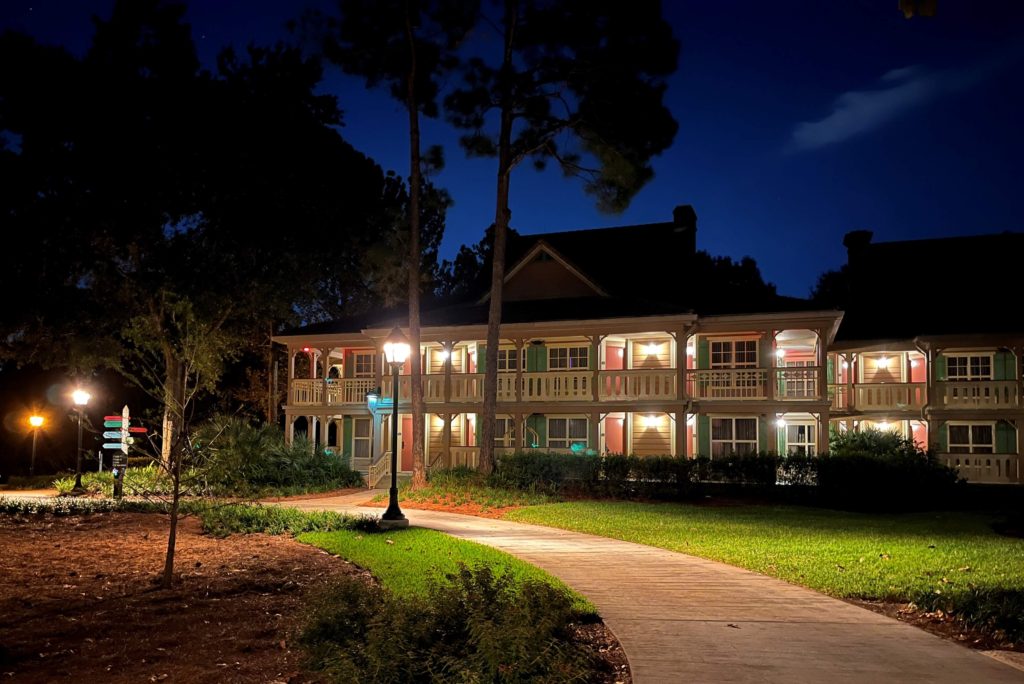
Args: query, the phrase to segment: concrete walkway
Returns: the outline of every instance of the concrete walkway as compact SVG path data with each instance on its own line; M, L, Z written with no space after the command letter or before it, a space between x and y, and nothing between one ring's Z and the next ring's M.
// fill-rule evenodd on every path
M786 582L713 561L621 541L538 526L406 508L410 523L499 548L550 572L593 601L607 624L623 645L636 683L663 682L921 682L936 683L1024 682L1024 672L906 624ZM329 510L379 516L381 509L356 506L370 497L362 493L333 498L300 500L284 504L307 510Z

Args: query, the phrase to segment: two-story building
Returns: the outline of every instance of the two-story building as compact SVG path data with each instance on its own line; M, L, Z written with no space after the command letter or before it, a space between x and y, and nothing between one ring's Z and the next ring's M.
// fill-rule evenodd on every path
M680 206L667 223L513 237L509 242L498 365L495 448L716 457L732 453L827 453L829 431L871 427L897 431L935 449L972 480L1019 483L1022 335L967 337L931 322L934 313L923 307L913 316L902 317L908 298L880 299L885 316L872 309L879 289L872 283L852 305L852 322L838 310L820 310L803 300L778 296L771 288L737 285L696 250L696 216L690 206ZM398 399L400 470L412 471L409 364L394 387L383 365L382 345L391 328L408 324L405 310L383 311L287 331L274 339L289 350L289 384L285 412L288 438L303 430L319 443L349 455L372 486L387 473L392 402ZM423 307L421 345L426 423L424 450L428 467L474 466L479 455L488 294L474 300ZM898 250L870 244L870 233L847 236L851 270L864 280ZM900 286L913 286L926 279L910 276Z

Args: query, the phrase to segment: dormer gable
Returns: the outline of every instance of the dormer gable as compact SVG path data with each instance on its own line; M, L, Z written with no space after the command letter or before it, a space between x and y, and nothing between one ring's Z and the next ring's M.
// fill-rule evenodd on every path
M503 301L522 301L561 298L594 297L608 297L607 293L590 278L541 238L507 273L504 278ZM480 299L479 303L486 302L489 298L489 292Z

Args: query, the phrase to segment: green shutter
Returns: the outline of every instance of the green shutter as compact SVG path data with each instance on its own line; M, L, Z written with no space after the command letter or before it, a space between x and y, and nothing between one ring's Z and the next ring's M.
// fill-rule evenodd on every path
M701 456L710 457L711 453L711 428L710 417L705 415L698 415L697 420L697 430L698 452L697 456Z
M544 345L536 344L531 344L527 347L526 358L526 372L542 372L547 370L547 349Z
M697 370L705 370L710 368L710 359L709 342L706 337L699 337L697 345Z
M835 359L831 357L827 359L827 382L831 384L835 383Z
M340 444L342 454L350 456L353 454L353 418L350 416L344 416L342 423L342 438Z
M526 422L527 428L531 429L536 432L536 443L531 442L533 438L532 433L527 432L526 448L547 448L547 423L546 416L539 414L533 414L527 417Z
M476 359L477 363L477 373L486 373L486 344L478 344L477 347Z
M758 451L770 451L770 445L768 439L769 432L768 423L768 417L764 416L758 416Z
M777 427L777 435L776 454L787 454L786 441L786 427Z
M934 366L935 378L939 381L944 381L947 379L946 364L946 359L944 355L941 354L936 356Z
M1000 454L1016 454L1017 450L1016 439L1016 431L1013 425L1003 419L996 423L995 430L995 453Z
M948 427L945 421L938 422L936 431L937 437L938 453L948 453Z
M475 438L475 442L477 446L481 446L482 428L482 422L481 418L482 414L477 413L474 422Z
M1016 380L1016 366L1014 357L1012 353L1005 350L995 352L993 366L993 380Z

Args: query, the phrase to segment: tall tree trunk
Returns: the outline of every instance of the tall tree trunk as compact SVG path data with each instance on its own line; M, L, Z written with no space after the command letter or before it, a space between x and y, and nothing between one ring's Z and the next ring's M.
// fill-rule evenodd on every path
M171 416L174 426L174 437L169 449L170 459L168 470L172 481L172 500L169 525L169 534L161 585L166 590L172 586L181 485L181 466L185 432L183 423L184 417L185 379L186 365L176 358L168 369L168 378L174 377L174 384L177 393L171 406Z
M486 474L493 472L495 466L494 451L494 438L497 380L497 364L501 322L507 234L510 218L509 201L511 165L511 137L513 114L511 110L510 77L513 71L512 59L518 9L516 0L505 0L504 51L501 78L501 114L498 144L498 165L494 230L493 257L485 358L484 400L482 409L479 469Z
M164 349L165 375L163 423L161 438L161 460L164 468L170 470L172 466L173 451L177 445L177 439L184 400L184 389L182 377L183 365L172 348L168 347Z
M409 336L411 351L411 375L412 445L413 467L412 487L417 488L426 485L424 454L425 409L423 397L420 339L420 215L421 165L419 116L415 85L417 62L415 39L413 31L411 1L404 2L406 32L410 58L407 79L406 105L409 117L410 151L409 254Z

